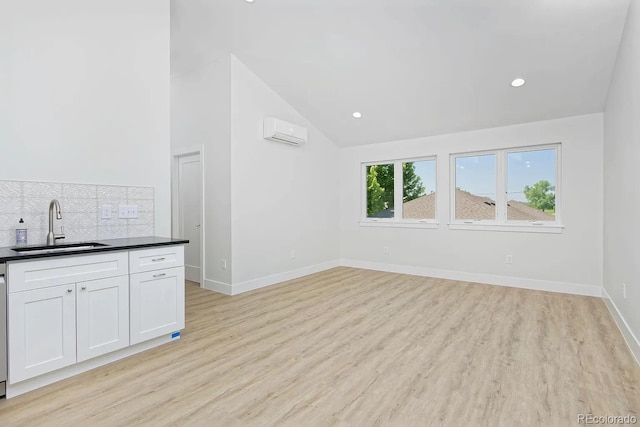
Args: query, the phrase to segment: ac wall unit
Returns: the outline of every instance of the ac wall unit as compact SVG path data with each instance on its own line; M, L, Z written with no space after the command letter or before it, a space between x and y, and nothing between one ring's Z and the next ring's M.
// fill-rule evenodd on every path
M275 118L265 118L263 124L264 138L270 140L298 146L307 142L307 129Z

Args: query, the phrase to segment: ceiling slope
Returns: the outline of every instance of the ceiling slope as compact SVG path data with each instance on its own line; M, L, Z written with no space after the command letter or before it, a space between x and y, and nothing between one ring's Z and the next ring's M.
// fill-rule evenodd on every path
M603 111L606 96L630 0L540 0L534 1L478 0L256 0L252 4L239 0L172 0L172 67L175 74L214 60L216 55L233 53L295 108L341 146L349 146L493 127ZM517 77L526 78L526 84L516 90L509 83ZM352 118L353 111L362 111L363 119Z

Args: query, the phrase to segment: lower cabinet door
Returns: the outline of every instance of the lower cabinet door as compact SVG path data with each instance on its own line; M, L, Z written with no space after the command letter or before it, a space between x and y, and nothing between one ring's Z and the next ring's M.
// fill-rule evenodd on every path
M185 301L184 294L185 290L184 267L177 267L168 269L132 274L130 276L130 343L134 344L183 329L185 324Z
M129 346L129 282L127 275L76 283L77 301L77 361L79 362Z
M9 383L15 383L74 364L76 360L75 284L70 284L13 293L9 293L9 304L10 310L8 314L9 336Z

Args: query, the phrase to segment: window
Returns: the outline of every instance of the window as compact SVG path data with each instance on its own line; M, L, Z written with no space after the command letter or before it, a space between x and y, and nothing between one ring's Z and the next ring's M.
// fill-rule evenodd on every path
M560 144L545 146L498 150L489 152L456 154L452 156L452 180L455 184L451 197L452 216L452 224L482 224L508 226L559 226L559 168Z
M419 161L402 163L403 177L403 191L402 218L417 220L428 219L435 220L436 216L435 169L435 160L421 160Z
M456 182L455 201L455 220L471 220L475 221L496 219L496 154L486 154L484 155L460 156L455 159Z
M378 165L370 165L366 167L367 197L367 207L366 218L394 218L394 164L380 164Z
M364 180L365 186L363 205L363 218L365 223L371 223L375 222L404 224L434 222L436 217L436 163L434 158L424 158L420 159L409 159L390 162L363 165Z
M542 150L507 152L507 221L555 221L556 197L556 158L555 149L546 149Z

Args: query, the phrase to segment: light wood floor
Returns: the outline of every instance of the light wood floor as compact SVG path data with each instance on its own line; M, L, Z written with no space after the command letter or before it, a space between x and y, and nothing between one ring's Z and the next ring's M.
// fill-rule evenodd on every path
M193 284L187 284L187 323L182 339L30 393L0 403L0 426L267 426L271 425L312 426L441 426L536 426L576 426L578 413L640 416L640 368L635 364L601 299L597 299L345 268L336 269L233 297L202 290Z

